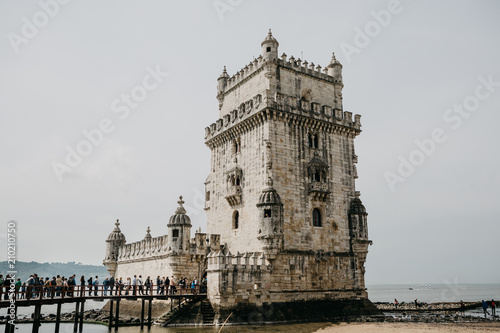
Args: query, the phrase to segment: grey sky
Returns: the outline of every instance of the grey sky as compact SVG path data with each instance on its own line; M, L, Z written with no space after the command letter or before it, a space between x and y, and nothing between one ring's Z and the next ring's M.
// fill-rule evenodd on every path
M203 203L203 183L208 173L210 154L204 143L204 128L217 119L216 80L225 64L231 76L260 54L260 44L270 27L280 44L279 52L326 66L333 50L344 66L344 109L362 115L363 132L356 140L356 151L359 158L357 188L368 211L369 235L374 242L367 259L366 283L392 283L499 282L498 247L499 234L500 161L498 156L500 85L479 88L481 99L474 97L481 78L500 82L500 4L495 1L402 1L386 26L378 24L372 11L388 10L390 1L112 1L104 2L71 0L44 23L39 2L1 1L0 8L0 219L4 226L2 242L4 250L7 220L18 221L19 259L30 261L72 261L101 264L106 239L118 217L128 241L142 240L149 225L154 237L165 233L169 216L173 214L178 196L182 193L195 228L207 229ZM85 137L82 131L95 129L107 117L114 126L71 173L64 174L60 182L52 167L53 162L65 163L67 145L75 149ZM169 74L123 119L111 109L113 102L142 83L146 75L157 68ZM385 175L387 171L397 176L400 156L407 160L411 157L422 163L391 190ZM35 16L43 27L16 47L11 44L12 33L22 37L23 17L32 23ZM415 140L428 140L437 127L446 139L428 155L419 152ZM371 29L368 44L350 55L347 49L361 45L356 32ZM455 104L474 103L468 117L447 111ZM5 261L6 251L0 250L0 259Z

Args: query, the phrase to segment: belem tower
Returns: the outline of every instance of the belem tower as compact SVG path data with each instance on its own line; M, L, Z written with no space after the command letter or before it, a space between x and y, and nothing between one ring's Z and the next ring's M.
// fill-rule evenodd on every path
M354 138L361 133L360 116L343 110L342 91L343 87L342 66L334 56L325 68L278 52L279 44L270 31L261 44L261 54L230 77L225 67L217 82L217 97L219 104L219 119L205 129L205 143L211 150L210 171L205 183L207 233L196 232L191 239L191 223L181 198L167 225L166 235L151 238L149 228L143 240L128 244L117 223L107 240L104 263L112 276L123 277L136 275L208 278L208 298L220 322L233 310L243 314L250 309L266 308L273 311L261 311L264 320L287 312L287 307L312 305L322 310L327 305L338 310L344 307L366 309L368 301L364 280L366 258L370 242L367 231L367 213L355 188L357 158L354 147Z

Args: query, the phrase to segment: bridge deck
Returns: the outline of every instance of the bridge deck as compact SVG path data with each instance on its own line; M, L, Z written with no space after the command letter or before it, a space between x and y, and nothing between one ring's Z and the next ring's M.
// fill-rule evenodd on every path
M0 309L10 307L11 303L15 303L15 307L25 307L35 305L60 304L79 302L90 300L100 301L109 300L116 301L123 300L147 300L158 299L162 300L173 299L206 298L206 286L201 286L181 288L177 287L176 290L171 291L169 290L164 293L159 292L156 285L146 294L143 288L143 294L139 294L139 289L134 290L132 286L128 290L124 289L112 290L102 285L100 286L93 286L91 291L90 286L72 286L68 287L48 286L31 286L26 288L26 291L11 291L8 289L0 294Z

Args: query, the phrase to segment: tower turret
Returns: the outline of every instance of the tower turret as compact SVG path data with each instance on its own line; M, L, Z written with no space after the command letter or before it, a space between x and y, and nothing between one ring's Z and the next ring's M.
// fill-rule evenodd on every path
M186 215L186 211L183 206L184 202L181 195L178 202L179 206L176 210L174 215L171 216L167 226L168 228L168 245L169 251L172 251L174 253L181 253L189 250L190 231L192 226L190 219L188 215Z
M332 76L333 77L337 80L341 82L342 82L342 70L343 66L342 65L336 58L334 53L332 53L332 58L330 62L327 67L328 71L327 70L328 75Z
M229 76L227 73L225 65L223 71L216 82L218 82L217 89L217 98L219 102L219 109L221 109L223 104L224 98L224 94L227 83L228 78L229 80Z
M108 237L106 241L106 247L105 258L102 263L107 266L107 269L111 276L114 276L114 272L116 271L116 263L118 255L119 247L123 246L126 242L126 239L124 235L121 231L119 227L120 224L118 218L115 223L115 227Z
M335 105L334 108L338 110L343 110L342 101L342 91L343 87L342 70L343 66L336 58L334 53L332 53L332 58L327 68L327 74L334 78L334 84L335 90L334 95L335 99L334 101Z
M279 43L273 36L270 28L268 34L264 40L261 44L262 50L262 57L267 60L271 60L278 59L278 49Z
M267 187L262 191L257 204L259 211L259 234L258 239L263 243L263 247L269 260L272 259L275 254L283 248L283 204L279 195L273 187L273 180L269 177L266 183Z

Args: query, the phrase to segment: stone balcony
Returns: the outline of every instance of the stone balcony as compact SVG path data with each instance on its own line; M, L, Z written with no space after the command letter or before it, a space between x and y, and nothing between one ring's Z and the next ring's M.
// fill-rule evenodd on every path
M242 189L240 185L236 185L234 186L230 186L227 191L227 194L225 198L228 202L230 206L240 205L241 201Z
M328 183L318 182L312 182L308 184L308 193L312 195L313 196L313 200L316 200L325 201L329 194L331 193L330 188Z

